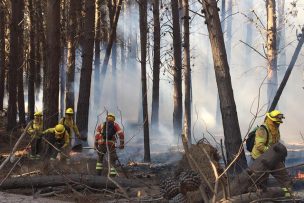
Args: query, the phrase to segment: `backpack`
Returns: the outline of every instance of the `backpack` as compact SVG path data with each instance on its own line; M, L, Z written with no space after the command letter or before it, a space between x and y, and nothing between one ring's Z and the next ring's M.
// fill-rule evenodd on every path
M262 126L258 126L253 129L248 135L248 138L246 140L246 149L250 152L252 152L252 150L254 146L256 134L256 130L260 127L262 127L266 130L267 134L266 146L267 144L268 146L269 138L269 133L265 125L260 125Z
M70 133L71 131L70 127L65 124L65 119L67 118L63 117L63 124L65 128L65 129L68 133L70 137L71 135Z
M103 127L102 135L104 140L108 139L109 140L113 140L114 136L115 136L116 132L114 125L114 122L104 122ZM107 129L107 133L106 131Z

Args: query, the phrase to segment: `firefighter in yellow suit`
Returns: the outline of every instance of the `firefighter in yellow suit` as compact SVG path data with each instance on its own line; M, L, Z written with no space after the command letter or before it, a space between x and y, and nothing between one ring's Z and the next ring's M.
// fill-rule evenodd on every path
M283 124L284 115L278 110L274 110L266 114L266 117L263 124L266 128L262 127L259 127L256 132L255 143L251 153L251 156L253 160L257 159L260 155L267 151L272 145L279 142L280 140L280 134L279 127L282 122ZM274 170L277 169L282 169L277 171L271 172L271 175L277 179L279 183L283 186L282 188L285 193L286 198L287 197L291 196L290 192L292 187L292 182L286 169L281 170L283 169L281 168L285 168L285 164L283 162L279 162L281 163L278 163ZM263 178L262 179L262 184L267 184L267 180L269 175L267 172Z
M40 159L41 144L41 137L43 133L43 127L42 112L38 111L39 112L35 112L34 116L34 120L31 126L28 128L27 132L31 137L31 146L30 159Z

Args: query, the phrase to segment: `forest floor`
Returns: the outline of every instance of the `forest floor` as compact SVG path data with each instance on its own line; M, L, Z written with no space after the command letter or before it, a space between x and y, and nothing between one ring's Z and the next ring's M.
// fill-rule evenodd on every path
M63 186L39 188L35 187L10 189L1 190L0 196L1 202L79 202L165 202L169 202L163 198L159 188L160 180L173 174L178 163L169 164L161 163L141 163L129 160L128 164L117 166L118 178L124 178L142 183L141 187L127 187L118 189L83 187L77 187L77 183L73 184L67 184ZM30 149L29 145L30 139L28 135L20 144L16 153L13 162L9 161L1 171L0 176L0 186L10 179L18 177L31 177L57 175L63 176L69 174L96 175L95 172L96 159L86 150L80 153L72 152L71 157L71 164L69 165L59 160L54 163L49 163L49 161L44 159L36 160L30 160L27 155ZM0 116L0 163L2 163L9 154L17 140L23 132L23 128L16 129L12 133L5 130L6 122L6 117ZM167 156L169 157L181 152L171 152L174 154L165 154L161 159L165 160ZM102 176L107 176L107 170L104 170ZM123 196L127 193L129 200Z

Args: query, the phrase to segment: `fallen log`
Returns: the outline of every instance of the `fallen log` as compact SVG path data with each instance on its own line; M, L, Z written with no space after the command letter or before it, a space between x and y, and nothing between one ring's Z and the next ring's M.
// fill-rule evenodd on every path
M46 176L24 177L12 178L8 179L0 185L0 190L10 189L23 188L32 188L32 187L36 188L52 186L53 187L74 183L86 185L95 188L103 188L114 189L118 187L113 183L106 177L102 176L87 175L75 174L70 175L56 175ZM132 180L124 178L118 177L113 178L117 183L123 187L132 187L130 188L141 187L145 185L137 180Z
M284 197L284 193L281 187L273 187L271 188L267 188L267 191L259 193L249 193L243 194L229 198L228 200L223 200L219 202L223 203L227 203L231 202L236 203L246 203L251 202L255 200L264 199L270 199Z
M265 171L273 170L276 167L277 163L282 162L284 161L286 156L287 156L287 151L286 147L282 144L281 143L277 143L270 147L268 151L267 151L258 158L245 170L238 176L231 181L230 190L230 194L231 196L235 196L243 194L248 192L248 189L256 184L259 180L265 173ZM221 192L218 196L219 198L223 198L223 193Z

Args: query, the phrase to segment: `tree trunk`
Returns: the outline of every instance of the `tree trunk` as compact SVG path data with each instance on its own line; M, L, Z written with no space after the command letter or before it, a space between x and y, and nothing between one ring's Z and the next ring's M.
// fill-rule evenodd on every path
M147 88L146 69L147 47L147 34L148 30L147 25L147 0L143 0L139 2L139 19L140 33L141 61L140 59L141 67L141 73L142 95L142 107L143 111L144 131L144 161L146 162L151 162L150 151L149 129L148 103L147 98Z
M95 20L95 62L94 60L95 67L95 72L99 74L100 58L100 50L101 32L101 0L96 0Z
M233 9L232 4L233 4L233 0L228 0L227 15L228 16L227 21L227 51L228 63L231 63L231 52L232 36L232 20L233 18L232 13Z
M35 187L33 188L49 187L47 186L53 187L65 185L70 183L74 183L76 182L80 184L87 185L94 188L103 188L114 189L118 187L106 177L101 176L85 175L74 174L72 175L63 175L65 176L59 175L40 176L32 177L27 177L11 178L2 183L0 187L3 191L3 189L26 188L30 188ZM124 178L117 177L113 179L121 186L124 187L142 187L143 183L137 181Z
M268 70L267 77L267 84L268 82L267 89L268 105L270 105L271 101L272 101L277 90L278 83L277 72L277 57L276 36L276 7L275 0L266 0L267 20L267 45L266 43L267 51L267 65L268 67L267 72Z
M5 10L5 6L2 1L1 3L0 1L0 110L3 110L3 104L5 88L5 75L6 71L5 56L6 55L5 50Z
M235 157L237 155L242 144L242 140L241 135L235 102L233 92L231 80L229 67L226 54L224 40L219 17L217 9L217 0L207 0L203 2L203 6L206 18L207 26L213 55L214 67L218 89L224 131L226 152L229 164ZM243 149L235 165L237 172L247 167L247 163Z
M122 3L122 0L119 0L118 2L118 6L116 3L117 8L115 8L115 15L113 18L113 23L111 27L111 32L109 37L109 41L105 52L105 55L102 67L101 75L102 77L100 82L101 90L102 91L104 79L106 75L108 64L110 57L113 45L114 42L115 44L116 35L116 31L119 17ZM112 17L110 15L110 23ZM110 13L111 15L111 12Z
M278 3L278 21L277 40L277 49L279 54L278 59L278 63L277 67L279 72L278 71L278 75L281 77L284 76L286 69L287 65L286 62L286 58L285 39L285 1L283 0L279 0Z
M300 36L298 44L293 55L290 63L282 81L278 89L270 107L268 111L269 112L273 111L276 107L277 105L283 90L286 85L287 82L293 68L295 64L302 47L304 42L304 32L303 30L301 35L300 33Z
M44 120L44 127L46 128L53 127L57 124L58 120L59 100L59 79L60 57L61 50L60 47L60 1L54 0L48 0L47 3L46 33L47 35L47 56L46 60L47 64L44 75L44 91L43 98Z
M171 0L172 13L173 23L173 37L174 59L173 75L174 85L174 102L173 123L174 133L176 136L180 136L182 131L182 116L183 112L182 107L182 68L181 47L181 42L182 44L181 37L179 21L180 17L179 16L178 1L174 0Z
M37 53L35 49L36 48L35 39L35 35L36 27L37 23L35 21L36 17L34 8L34 4L33 0L29 0L28 9L29 9L30 27L30 36L29 65L28 87L28 109L29 119L34 119L35 105L35 65L36 67L35 61L36 59L35 54Z
M101 6L100 10L101 14L100 16L101 20L101 39L102 43L107 42L108 42L108 27L109 27L107 19L107 1L109 0L101 0Z
M71 0L70 3L68 31L67 44L67 62L66 83L66 91L65 100L66 108L73 108L74 110L75 104L75 86L74 82L75 78L75 64L76 44L76 25L77 21L76 16L76 4L80 2L81 4L81 0Z
M84 28L85 35L84 35L83 58L81 72L80 81L79 94L77 108L77 117L76 121L80 131L82 135L87 135L88 129L88 121L89 111L91 82L92 68L93 57L94 45L94 36L95 8L95 1L85 1L85 10L86 12Z
M154 29L153 36L154 42L153 53L154 51L153 64L153 77L152 98L152 111L151 124L153 128L158 129L159 127L159 94L160 64L160 21L159 17L160 13L159 8L159 0L154 0L153 3L153 11Z
M8 82L9 93L8 108L8 120L7 129L9 130L13 129L16 125L17 113L17 88L16 81L18 81L18 70L23 69L20 66L20 62L21 58L20 56L22 51L20 48L23 33L23 24L21 21L23 20L23 16L24 2L17 0L12 0L11 4L12 8L11 26L10 33L10 50L9 59Z
M189 4L188 0L183 0L183 4L184 14L183 18L184 20L184 57L185 77L185 107L184 128L184 132L188 139L188 145L191 146L191 118L191 114L192 94L192 83L191 74L190 53L190 39L189 34L190 36L189 23L190 18L189 13Z

